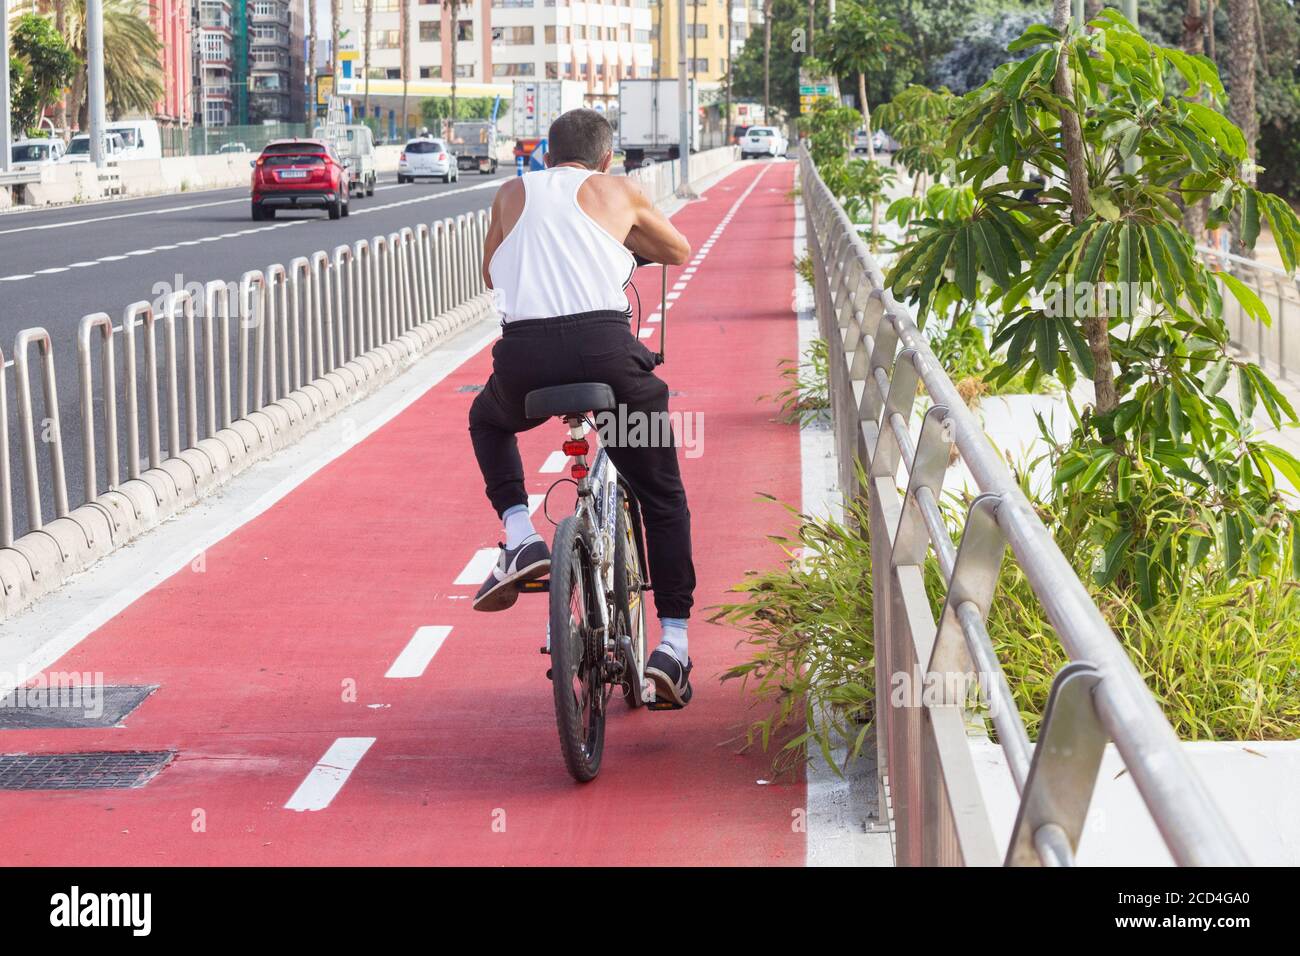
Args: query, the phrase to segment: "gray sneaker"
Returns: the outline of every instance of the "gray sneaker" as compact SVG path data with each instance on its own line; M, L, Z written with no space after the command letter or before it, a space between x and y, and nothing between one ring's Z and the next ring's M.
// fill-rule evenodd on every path
M550 568L549 550L544 540L535 533L514 549L508 549L502 544L498 545L501 551L497 564L474 598L473 609L480 611L500 611L512 607L518 598L518 584L548 575Z

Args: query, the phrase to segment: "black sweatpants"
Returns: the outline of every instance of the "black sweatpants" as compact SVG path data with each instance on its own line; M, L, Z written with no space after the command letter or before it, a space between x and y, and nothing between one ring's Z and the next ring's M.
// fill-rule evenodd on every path
M545 419L528 419L524 412L525 395L536 388L582 382L604 382L612 388L617 403L626 407L626 413L668 413L668 387L654 373L655 357L631 332L627 316L617 312L600 312L508 323L493 350L493 373L469 410L469 428L476 457L485 480L487 496L498 514L528 501L516 434L542 424ZM659 617L689 618L695 581L690 542L690 516L678 466L675 435L672 444L637 442L643 447L619 447L616 442L604 442L610 457L639 500L646 534L649 570Z

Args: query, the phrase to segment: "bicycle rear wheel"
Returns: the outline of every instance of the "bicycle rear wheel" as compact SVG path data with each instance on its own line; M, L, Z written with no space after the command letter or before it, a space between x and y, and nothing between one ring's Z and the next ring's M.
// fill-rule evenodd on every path
M592 780L598 773L602 754L605 728L604 655L592 625L595 596L589 591L592 579L590 555L579 529L578 520L571 516L562 520L557 529L552 550L550 588L550 657L557 726L566 766L573 777L582 783Z
M646 579L639 504L633 494L620 483L617 504L619 510L614 552L614 594L615 606L630 642L630 647L624 656L624 700L630 708L644 705L644 671L648 653L644 583Z

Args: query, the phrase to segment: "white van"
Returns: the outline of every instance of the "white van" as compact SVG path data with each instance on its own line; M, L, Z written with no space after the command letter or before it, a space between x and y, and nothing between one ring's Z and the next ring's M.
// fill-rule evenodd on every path
M78 134L71 139L67 152L60 158L59 163L91 163L90 142L89 134ZM105 145L105 157L107 161L116 162L124 158L125 148L124 142L119 134L107 131L104 135Z
M119 158L125 160L148 159L162 159L161 137L157 121L150 119L112 121L106 125L106 131L120 135L125 148L123 153Z
M64 145L62 140L57 138L40 138L36 139L20 139L11 146L11 160L13 169L28 169L57 163L64 153Z

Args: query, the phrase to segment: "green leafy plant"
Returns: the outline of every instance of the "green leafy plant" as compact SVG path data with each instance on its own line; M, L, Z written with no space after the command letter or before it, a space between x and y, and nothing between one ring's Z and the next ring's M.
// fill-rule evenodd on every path
M714 608L710 620L742 628L751 658L723 673L722 681L740 680L761 712L744 730L745 747L776 748L774 763L779 773L803 766L810 745L818 748L829 766L840 769L832 751L841 740L849 742L848 760L855 758L867 740L874 709L874 650L871 627L870 546L865 537L853 530L852 523L867 521L865 502L852 505L844 523L802 514L783 504L798 523L793 536L777 538L789 560L779 569L752 573L732 590L742 596L737 601Z
M12 56L10 63L11 99L11 123L13 129L23 130L36 125L45 109L53 105L79 66L79 61L48 17L30 13L19 16L13 25L11 40Z
M1032 54L997 69L988 83L964 98L946 147L958 178L974 192L969 215L924 218L889 275L895 293L915 295L922 313L952 284L965 302L981 302L1000 317L992 345L1007 357L992 379L1055 374L1069 387L1077 374L1093 380L1095 402L1075 412L1077 428L1054 462L1058 494L1090 516L1089 533L1105 555L1099 580L1135 588L1142 603L1153 606L1161 589L1177 588L1189 570L1214 557L1230 572L1265 570L1278 560L1300 517L1276 487L1277 475L1300 480L1300 463L1283 450L1252 437L1250 418L1258 404L1276 425L1297 420L1294 410L1261 370L1231 354L1219 283L1258 321L1268 322L1268 311L1244 283L1204 266L1182 229L1179 204L1207 199L1211 226L1239 214L1244 241L1253 245L1262 221L1269 222L1288 270L1300 259L1300 221L1283 201L1252 186L1242 134L1216 109L1225 94L1209 60L1147 42L1121 15L1106 9L1083 35L1033 24L1010 49ZM1235 376L1241 401L1235 406L1220 394L1230 375Z
M788 358L779 361L780 375L786 382L785 386L772 397L778 402L781 410L780 419L785 422L805 425L817 419L830 408L829 389L829 356L827 342L819 339L813 341L804 352L802 361Z

